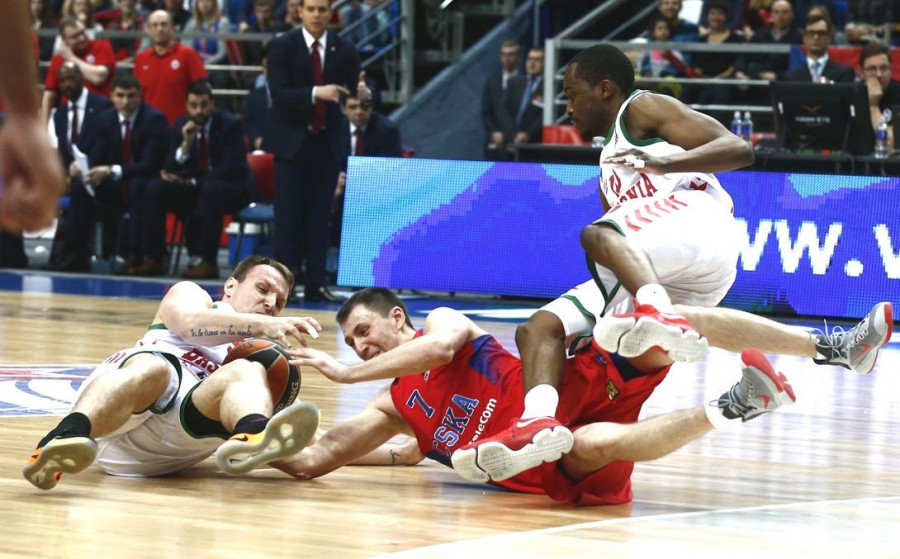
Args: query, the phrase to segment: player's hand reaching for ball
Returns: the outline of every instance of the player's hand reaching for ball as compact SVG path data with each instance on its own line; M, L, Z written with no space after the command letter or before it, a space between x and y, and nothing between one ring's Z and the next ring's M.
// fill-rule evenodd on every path
M319 332L323 329L316 319L311 317L271 317L270 319L263 322L261 330L258 335L276 341L281 344L284 348L289 349L294 345L290 339L296 340L302 347L307 347L308 343L305 336L309 336L315 339L319 339Z
M348 367L338 361L330 355L324 352L306 347L301 348L289 349L286 352L293 357L290 363L299 367L313 367L320 371L324 376L333 381L340 383L349 382L348 371Z

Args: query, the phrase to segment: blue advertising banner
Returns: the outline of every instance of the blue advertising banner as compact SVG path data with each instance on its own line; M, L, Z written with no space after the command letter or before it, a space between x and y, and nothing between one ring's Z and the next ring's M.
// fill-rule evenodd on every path
M551 298L590 278L579 242L581 228L601 216L597 166L353 157L349 161L338 283L347 286L375 286L439 291ZM862 317L876 301L889 300L900 307L900 182L899 178L813 175L738 171L717 175L735 200L735 215L746 231L735 284L723 304L751 311L833 317Z

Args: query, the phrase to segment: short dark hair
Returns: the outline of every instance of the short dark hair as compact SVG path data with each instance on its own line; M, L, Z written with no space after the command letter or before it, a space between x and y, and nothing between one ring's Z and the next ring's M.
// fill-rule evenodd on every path
M886 45L876 41L868 43L862 48L860 55L859 62L860 69L864 65L864 61L869 58L882 54L886 55L890 63L891 59L891 53L890 48Z
M659 13L655 13L650 16L648 21L648 25L647 30L649 36L649 40L653 39L652 35L655 30L658 23L663 22L668 26L671 34L672 29L672 25L669 19Z
M707 10L707 14L714 9L723 12L727 20L729 13L729 7L727 3L723 0L714 0L709 3Z
M603 80L609 80L616 84L625 96L630 94L634 88L634 68L632 63L622 51L612 45L600 44L579 52L569 63L577 65L573 76L579 79L583 80L593 87Z
M813 24L823 21L826 23L829 32L833 32L834 26L830 16L825 12L819 14L808 16L805 22L804 26L804 30Z
M288 267L273 258L257 255L252 255L245 258L238 263L230 275L240 282L244 281L251 269L261 265L267 265L272 267L281 274L288 284L288 290L289 294L293 290L295 279L293 274Z
M212 87L208 80L198 80L193 83L189 86L187 91L187 95L208 95L212 99L214 96Z
M140 92L142 89L141 85L138 79L131 74L117 74L111 83L111 91L117 88L125 89L127 90L136 89Z
M372 287L361 290L352 295L341 307L336 316L337 324L342 327L353 310L359 306L364 306L383 317L388 316L391 310L395 307L399 307L403 310L405 317L405 324L411 328L413 327L408 310L405 304L398 296L388 289L377 287Z
M82 23L80 20L73 16L67 16L62 19L58 24L59 34L60 37L63 37L65 29L72 27L75 27Z

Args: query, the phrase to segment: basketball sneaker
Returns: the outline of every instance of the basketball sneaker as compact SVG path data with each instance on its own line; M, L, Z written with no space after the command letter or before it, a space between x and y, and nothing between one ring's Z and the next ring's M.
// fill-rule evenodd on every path
M593 331L593 336L596 343L607 352L616 353L624 357L636 357L655 347L662 348L674 361L691 362L700 360L705 354L708 348L708 341L698 333L684 317L676 314L661 313L649 305L638 305L633 313L624 313L601 317Z
M56 486L63 473L78 473L86 469L95 460L98 448L96 442L88 437L53 438L42 447L35 450L22 471L25 478L31 483L40 489L49 490Z
M757 350L751 348L743 351L741 357L743 368L741 380L725 393L717 400L712 401L709 405L719 407L727 419L740 419L745 422L758 416L795 402L796 398L792 388L787 379L782 373L776 372L763 354Z
M320 416L318 408L310 402L297 401L283 409L270 418L263 431L256 434L236 433L218 448L215 454L216 461L221 470L227 474L234 475L243 474L272 461L291 456L305 447L316 433Z
M540 417L523 420L518 419L509 427L496 435L473 442L453 452L451 459L454 470L466 480L481 482L505 480L543 463L559 460L563 454L571 450L575 441L572 432L553 417Z
M839 327L833 327L829 333L826 323L824 331L815 331L816 352L823 357L813 359L816 364L838 365L865 375L873 369L880 348L888 343L892 334L893 322L892 305L889 301L876 304L867 316L848 332Z

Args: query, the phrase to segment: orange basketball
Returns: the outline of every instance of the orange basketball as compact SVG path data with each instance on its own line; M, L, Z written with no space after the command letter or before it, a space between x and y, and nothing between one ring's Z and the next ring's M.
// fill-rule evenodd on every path
M250 338L241 342L230 350L224 361L224 365L236 359L245 359L263 364L267 371L268 385L271 394L275 413L294 401L299 393L301 381L299 369L289 363L289 357L281 345L271 340L259 338Z

